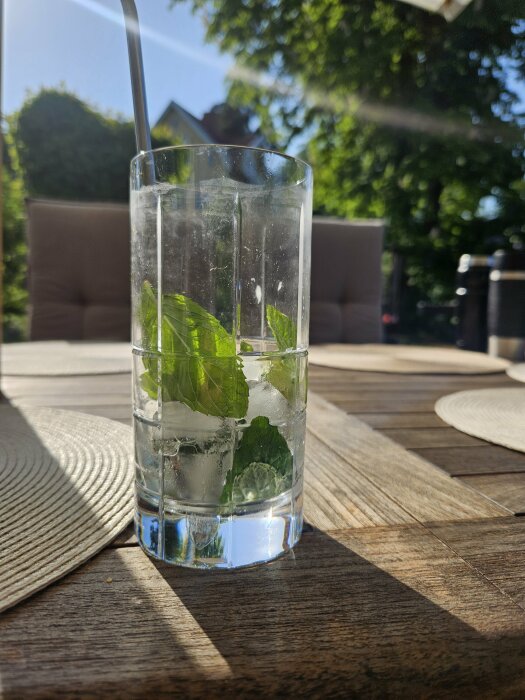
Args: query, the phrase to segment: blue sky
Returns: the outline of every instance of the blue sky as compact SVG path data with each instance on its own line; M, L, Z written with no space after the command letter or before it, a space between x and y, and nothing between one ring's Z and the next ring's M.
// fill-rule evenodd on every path
M126 42L120 0L5 0L3 110L8 114L20 107L28 91L36 91L41 87L57 86L62 82L82 99L99 108L132 116L132 104ZM205 30L200 19L192 15L185 3L169 10L169 0L135 0L143 32L143 49L150 118L154 123L172 98L198 116L225 98L224 78L233 60L223 55L213 46L204 43Z
M54 87L61 83L97 108L114 111L128 117L133 115L126 42L120 0L5 0L5 29L3 110L8 114L20 107L28 90L37 91L41 86ZM186 2L169 10L169 0L136 0L142 29L144 60L150 119L154 124L171 98L199 117L213 105L223 100L226 94L224 79L233 62L231 58L220 54L216 46L204 42L205 30L201 19L192 15ZM525 86L512 79L511 85L525 102Z

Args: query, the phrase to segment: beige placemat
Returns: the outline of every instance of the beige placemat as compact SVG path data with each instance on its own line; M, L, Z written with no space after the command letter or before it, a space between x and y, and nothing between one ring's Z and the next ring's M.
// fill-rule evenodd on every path
M309 350L309 362L314 365L350 370L396 373L447 374L481 374L503 372L510 364L507 360L491 357L482 353L472 352L451 348L380 344L330 344L328 345L312 345Z
M87 560L106 545L129 524L133 513L133 496L132 435L129 427L108 419L70 411L45 408L19 409L9 406L0 406L0 612L55 581Z
M449 424L465 433L508 448L525 452L525 388L507 388L485 389L459 392L443 397L436 402L435 409L439 417Z
M506 371L509 376L514 379L521 382L525 382L525 363L517 363L519 364L514 364L509 367Z
M10 343L2 345L0 352L0 370L3 376L49 376L124 373L131 371L132 359L130 343L67 341L34 341L36 342Z

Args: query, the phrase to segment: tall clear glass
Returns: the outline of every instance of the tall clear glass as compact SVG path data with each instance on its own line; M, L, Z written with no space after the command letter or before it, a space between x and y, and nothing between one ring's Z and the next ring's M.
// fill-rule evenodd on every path
M309 309L312 173L310 167L297 159L265 150L229 146L201 145L156 150L137 155L131 165L132 277L132 326L134 365L134 424L136 471L136 532L142 548L151 555L170 563L199 568L232 568L269 560L291 549L301 535Z

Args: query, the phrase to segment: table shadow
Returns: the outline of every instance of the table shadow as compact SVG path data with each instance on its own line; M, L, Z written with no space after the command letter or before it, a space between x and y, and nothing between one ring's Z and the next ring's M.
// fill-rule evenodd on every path
M179 569L155 562L156 568L231 667L232 676L210 691L234 693L235 697L320 697L454 697L474 692L478 698L501 693L511 697L525 693L525 634L501 634L493 638L480 634L476 629L352 549L352 534L334 533L334 537L315 530L305 533L295 552L270 564L231 572L204 572ZM459 593L462 618L470 616L483 625L484 605L513 604L492 589L476 613L476 605ZM457 581L446 581L446 574L436 567L434 574L442 598L454 607L450 594L458 595L462 576L474 576L461 561ZM406 567L416 566L412 579L417 587L417 560ZM375 545L374 558L381 557L381 548ZM388 565L388 550L383 558Z
M227 693L235 697L459 697L518 697L525 694L525 633L512 633L510 620L515 609L516 629L523 628L523 613L459 562L455 568L437 556L433 567L406 544L414 527L360 529L328 534L313 530L305 533L295 552L267 565L227 572L205 572L181 569L149 560L135 548L122 548L116 565L115 550L108 550L69 576L67 587L59 582L0 616L0 681L5 697L52 697L60 691L81 696L150 697L178 693L183 697L219 697ZM492 619L486 628L504 631L488 637L464 620L475 620L479 629L484 627L484 614ZM181 618L194 622L195 638L176 629ZM82 517L95 516L79 493L77 506ZM399 547L383 539L391 531L398 532ZM20 429L31 430L23 415L19 413ZM402 561L410 549L412 559ZM63 471L57 478L69 479Z
M148 677L175 658L181 669L180 679L188 678L202 668L186 645L173 633L173 626L164 622L146 584L142 584L132 566L127 569L125 556L120 567L115 565L114 550L106 546L102 552L94 552L85 562L57 575L54 582L42 583L24 598L0 612L0 698L53 697L65 691L79 697L93 693L103 695L111 689L118 696L120 683L114 680L120 677L134 690L149 696ZM33 546L42 522L35 514L41 501L46 504L45 520L57 522L56 559L72 554L68 546L68 530L74 529L75 535L89 522L91 530L107 526L42 441L22 411L1 398L0 409L10 408L10 443L5 450L0 446L1 499L5 497L14 517L0 523L4 550L0 552L0 574L6 573L7 586L23 576L24 570L33 572L53 562L40 556ZM38 465L29 498L32 508L27 516L17 508L19 496L16 489L18 472L13 458L18 440L35 441L38 445ZM65 516L59 498L49 505L55 495L64 491L73 492L68 501L75 514L74 524ZM23 566L13 565L15 552L23 556ZM86 677L90 679L88 688L78 688ZM156 571L144 554L144 563Z

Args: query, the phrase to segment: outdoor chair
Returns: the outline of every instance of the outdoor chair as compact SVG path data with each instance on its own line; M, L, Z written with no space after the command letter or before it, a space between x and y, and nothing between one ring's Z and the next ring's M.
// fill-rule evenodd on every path
M310 341L314 343L376 343L382 341L381 306L382 278L381 259L383 244L384 226L381 220L359 221L355 222L314 216L312 231L312 263Z
M84 203L37 199L28 199L27 204L27 227L29 250L30 335L31 340L98 340L127 341L130 337L130 248L129 209L127 205L110 203ZM384 227L381 221L353 222L314 216L312 234L312 266L310 339L312 343L364 343L381 341L381 258Z
M83 203L36 199L26 201L29 255L30 340L90 340L127 341L130 337L130 230L128 205L109 203Z

